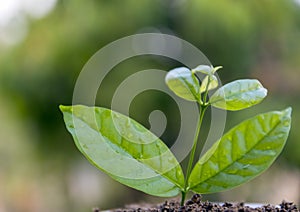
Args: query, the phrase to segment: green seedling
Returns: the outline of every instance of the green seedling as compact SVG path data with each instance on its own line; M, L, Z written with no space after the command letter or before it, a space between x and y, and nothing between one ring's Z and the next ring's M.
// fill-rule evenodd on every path
M67 129L73 136L76 146L91 163L117 181L121 183L151 195L166 197L176 196L181 193L182 197L181 205L184 203L187 192L191 191L203 194L223 191L240 185L252 179L263 172L271 165L281 152L287 139L291 123L291 107L281 111L276 111L260 114L241 123L231 129L218 140L212 146L199 160L194 166L193 162L198 141L198 137L205 112L210 106L225 110L235 111L245 109L261 102L267 96L267 91L258 80L250 79L237 80L218 88L218 82L215 72L222 67L213 67L205 65L201 65L191 70L183 67L174 69L168 72L165 79L167 85L175 94L184 99L195 102L199 109L199 116L195 135L186 173L184 174L179 163L164 142L140 124L129 117L108 109L99 107L89 107L80 105L68 106L60 106ZM201 84L196 75L197 73L205 75ZM210 97L207 95L217 89Z

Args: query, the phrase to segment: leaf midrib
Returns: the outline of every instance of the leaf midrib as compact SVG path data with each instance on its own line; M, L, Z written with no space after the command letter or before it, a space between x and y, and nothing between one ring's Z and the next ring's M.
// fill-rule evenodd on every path
M273 132L275 128L277 128L281 121L279 119L279 121L272 129L250 149L242 156L235 160L234 161L234 162L228 165L223 168L218 172L210 177L201 182L200 182L194 186L190 187L190 189L194 188L200 184L207 182L208 180L214 177L222 172L234 163L238 161L244 157L244 155L246 155L256 147L264 138Z
M163 176L171 182L180 189L182 190L183 189L179 183L173 180L167 176L163 174L161 174L154 169L150 166L147 164L143 163L138 159L134 157L125 149L119 146L112 142L109 143L111 143L118 148L120 148L125 152L131 156L132 158L136 160L143 165L149 168L159 175L159 176ZM71 113L70 114L75 117L81 121L91 129L95 131L97 133L104 137L106 140L110 141L110 139L105 136L100 132L92 127L88 124L80 117L77 116ZM166 172L166 173L172 170L171 168L170 170ZM178 162L178 165L174 167L176 167L180 164ZM97 164L93 163L94 164L98 166ZM82 150L84 149L82 148L81 148Z
M198 90L197 92L198 88L195 88L192 83L192 86L188 86L190 85L190 82L183 77L181 76L179 76L181 80L186 84L184 85L187 85L188 90L192 95L194 98L194 100L198 100L199 99L198 96L196 96L199 92ZM191 78L193 84L193 77L191 74ZM192 90L195 90L196 94L194 94Z
M242 93L253 92L254 92L260 89L260 88L255 87L257 88L254 89L249 91L245 90L244 92L234 93L231 95L225 95L224 88L223 88L224 98L223 98L219 95L218 94L219 98L218 97L216 101L212 101L211 104L217 103L218 102L223 101L227 102L227 98L231 98L232 97L237 96Z

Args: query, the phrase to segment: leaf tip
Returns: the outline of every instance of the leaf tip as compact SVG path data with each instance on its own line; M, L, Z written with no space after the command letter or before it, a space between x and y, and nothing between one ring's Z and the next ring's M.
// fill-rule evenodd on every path
M215 67L214 68L214 73L220 69L224 68L222 67L224 66L217 66Z
M61 112L72 112L72 107L71 106L59 105L59 108Z
M268 92L268 90L267 89L263 87L263 91L265 98L267 96Z
M281 112L284 114L284 115L290 118L291 117L292 109L293 108L289 107L285 109Z

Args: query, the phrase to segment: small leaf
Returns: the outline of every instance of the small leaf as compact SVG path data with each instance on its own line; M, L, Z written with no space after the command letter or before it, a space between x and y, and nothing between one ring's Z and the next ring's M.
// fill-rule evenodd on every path
M197 101L200 99L200 95L199 91L200 87L199 82L195 75L188 69L184 67L180 67L182 68L177 68L172 70L168 72L165 79L166 83L171 90L178 96L187 100L193 101Z
M216 76L212 75L207 75L203 80L200 87L200 93L202 93L206 91L207 88L208 91L216 88L217 86L218 88L218 80ZM208 85L208 89L207 87Z
M213 73L214 73L220 69L224 67L222 66L216 66L218 67L214 67L214 69Z
M217 192L230 189L252 179L264 171L273 163L284 147L290 129L291 119L291 108L281 111L275 111L259 115L243 122L232 129L227 133L209 149L197 163L192 172L188 181L189 189L195 192L204 193L208 193Z
M75 106L60 106L67 128L72 135L76 145L79 149L91 163L114 179L126 185L152 195L163 196L167 197L176 195L181 192L184 184L184 177L180 166L175 157L164 143L157 137L137 122L130 118L114 111L99 107L90 107L77 105Z
M261 84L258 80L248 79L241 80L237 80L227 84L218 89L211 97L210 100L211 105L218 108L235 111L235 110L239 110L247 108L259 103L266 97L267 91Z
M191 70L193 71L191 72L198 72L208 75L212 75L218 70L224 67L220 66L215 67L211 66L205 65L200 65L195 68Z
M209 75L213 75L214 73L214 68L212 66L204 65L200 65L195 68L191 70L193 71L191 72L198 72Z

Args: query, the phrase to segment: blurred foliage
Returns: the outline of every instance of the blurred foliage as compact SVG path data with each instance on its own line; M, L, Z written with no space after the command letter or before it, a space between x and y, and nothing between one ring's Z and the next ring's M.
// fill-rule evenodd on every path
M104 0L97 1L61 0L50 14L39 20L30 21L27 37L18 45L0 50L0 82L1 104L7 104L14 115L35 136L29 136L22 142L29 142L40 166L58 166L57 176L66 175L70 164L82 159L75 149L73 142L64 127L61 115L58 110L58 104L71 104L73 88L80 71L89 58L98 50L109 43L125 36L143 32L159 32L173 34L195 45L209 58L213 65L223 65L224 69L218 73L224 84L237 78L258 78L269 90L269 98L255 109L251 109L241 112L228 114L228 127L243 119L259 112L285 108L289 105L293 107L293 125L289 140L281 159L286 164L297 166L300 170L300 133L297 128L300 117L299 80L300 50L300 5L291 0L270 1L266 0L239 1L195 0L187 1L181 0L171 1L147 0L138 2L133 0L122 1ZM167 70L180 65L175 61L153 57L137 57L124 62L114 69L123 70L122 75L113 70L100 87L105 93L99 94L97 99L100 106L109 106L114 91L121 81L131 74L144 69L154 68ZM132 116L144 124L148 124L148 114L154 109L160 108L169 116L179 112L174 103L163 95L150 92L138 95L131 109ZM178 115L168 121L173 123L163 135L164 139L170 142L176 137L178 128ZM65 197L72 203L71 197ZM114 203L107 203L108 207ZM53 165L51 161L56 161Z

